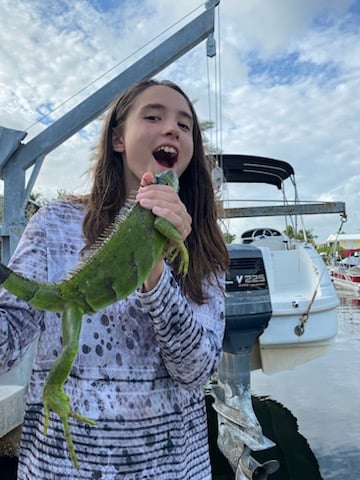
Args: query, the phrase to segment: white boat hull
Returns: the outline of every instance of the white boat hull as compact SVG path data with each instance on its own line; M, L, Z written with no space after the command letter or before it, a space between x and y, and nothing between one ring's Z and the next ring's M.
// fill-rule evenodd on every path
M260 337L254 350L253 367L261 368L266 372L290 369L322 355L337 335L337 308L339 300L325 263L311 245L300 243L293 244L291 249L273 250L265 246L266 240L259 246L255 240L252 245L261 247L270 293L273 313L268 325Z

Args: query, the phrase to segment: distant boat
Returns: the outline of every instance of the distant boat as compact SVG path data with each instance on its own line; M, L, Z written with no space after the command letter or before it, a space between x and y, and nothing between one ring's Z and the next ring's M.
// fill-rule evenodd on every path
M329 267L330 275L334 283L335 287L341 290L346 290L353 293L357 296L360 296L360 260L359 256L355 253L354 255L351 255L341 260L336 262Z

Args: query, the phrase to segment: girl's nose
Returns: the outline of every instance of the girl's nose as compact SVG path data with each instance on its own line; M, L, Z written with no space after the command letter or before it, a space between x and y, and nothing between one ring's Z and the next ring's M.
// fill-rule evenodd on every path
M179 134L179 126L177 122L178 121L176 121L169 120L165 122L163 129L163 134L166 135L170 135L176 137L174 138L178 138Z

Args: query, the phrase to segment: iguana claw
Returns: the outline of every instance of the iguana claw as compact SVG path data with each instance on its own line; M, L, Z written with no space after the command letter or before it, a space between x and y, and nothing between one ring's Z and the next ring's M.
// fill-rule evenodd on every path
M178 231L168 222L163 218L157 217L154 223L155 228L169 240L169 246L165 249L164 253L170 260L172 263L178 255L180 255L179 274L186 275L188 271L189 257L187 249L185 246L182 238Z
M57 413L63 425L65 438L67 445L70 457L76 469L79 469L79 464L76 456L69 425L69 418L72 417L79 421L94 425L97 423L95 421L84 416L77 412L73 412L71 409L69 396L60 388L56 386L46 386L43 393L44 415L45 415L44 424L44 434L47 434L49 423L50 411Z

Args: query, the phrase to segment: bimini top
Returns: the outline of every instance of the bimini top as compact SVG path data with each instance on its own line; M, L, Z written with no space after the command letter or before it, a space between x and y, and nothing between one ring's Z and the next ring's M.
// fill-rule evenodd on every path
M291 165L284 161L264 157L238 154L220 154L218 160L224 171L225 182L242 183L266 183L274 185L279 189L281 189L282 182L291 176L294 176L294 171Z

